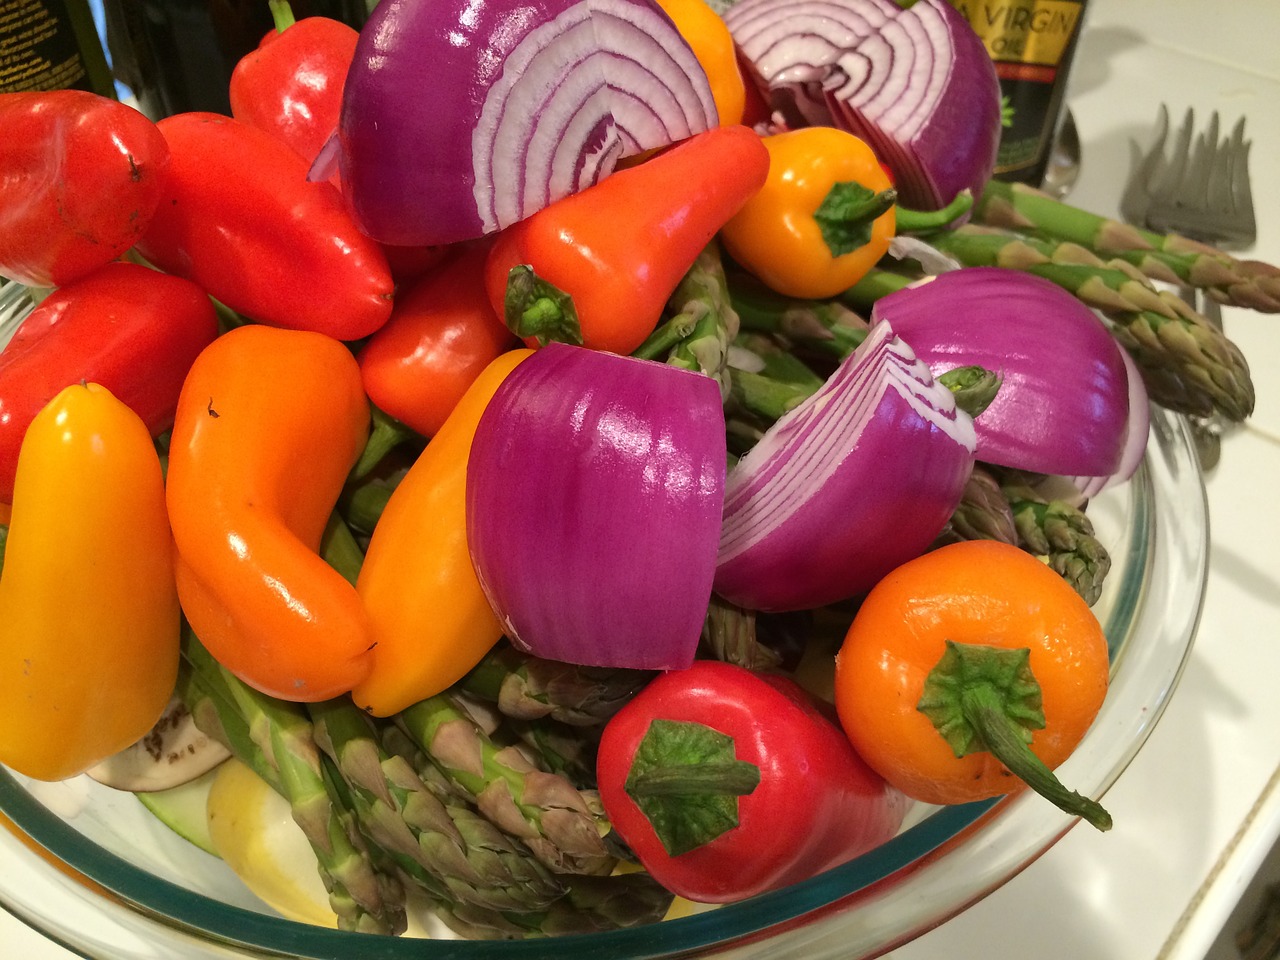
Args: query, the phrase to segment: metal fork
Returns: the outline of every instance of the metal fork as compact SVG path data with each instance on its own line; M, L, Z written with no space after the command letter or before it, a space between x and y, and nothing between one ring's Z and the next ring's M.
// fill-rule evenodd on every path
M1248 160L1251 141L1245 140L1245 118L1240 118L1228 136L1220 138L1220 119L1215 110L1206 129L1196 134L1193 110L1187 109L1183 123L1175 135L1171 151L1165 151L1170 132L1168 108L1161 104L1154 143L1145 154L1131 141L1131 171L1121 202L1121 212L1127 222L1161 233L1175 233L1228 251L1248 248L1257 238ZM1221 315L1218 302L1203 296L1200 310L1210 321L1221 327ZM1196 307L1195 299L1189 290L1188 300Z

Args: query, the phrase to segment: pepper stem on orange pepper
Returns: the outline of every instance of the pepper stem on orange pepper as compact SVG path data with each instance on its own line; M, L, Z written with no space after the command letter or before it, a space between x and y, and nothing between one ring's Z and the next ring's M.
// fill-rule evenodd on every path
M1099 803L1067 788L1029 747L1034 731L1046 727L1039 684L1030 668L1030 648L1009 649L947 640L945 652L927 678L916 709L927 716L958 758L981 751L992 753L1014 775L1065 812L1081 817L1102 832L1111 829L1112 817Z
M510 329L521 338L534 337L541 346L554 340L581 346L583 342L581 330L572 296L541 277L528 264L520 264L510 268L504 306L504 319Z

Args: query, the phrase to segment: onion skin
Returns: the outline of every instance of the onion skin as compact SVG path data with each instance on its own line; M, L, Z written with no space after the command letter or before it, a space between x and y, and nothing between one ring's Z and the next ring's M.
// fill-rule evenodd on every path
M1041 473L1075 476L1108 476L1119 470L1128 432L1130 377L1120 348L1099 318L1071 294L1044 278L998 267L974 267L948 272L879 299L872 310L871 324L888 321L937 376L955 367L975 364L1000 373L1004 379L995 400L975 421L979 461Z
M971 26L946 0L920 0L904 10L889 0L741 0L724 16L759 89L791 126L829 125L844 129L867 141L892 172L903 205L926 211L943 208L965 188L977 197L994 170L1001 128L999 84L989 54Z
M467 535L472 558L482 589L514 645L537 656L579 664L661 670L685 668L692 663L710 598L723 501L725 469L724 415L718 385L708 377L663 364L552 342L523 362L501 385L483 414L473 441L467 472Z
M863 594L892 569L927 550L952 515L973 467L974 439L972 421L886 322L881 323L816 393L775 423L729 475L726 483L725 510L714 588L724 599L749 609L771 611L808 609Z
M705 72L670 20L652 0L535 0L516 6L500 0L382 0L363 29L345 89L338 134L341 180L362 230L383 243L414 246L448 244L489 234L607 176L621 158L671 143L718 125L716 109Z

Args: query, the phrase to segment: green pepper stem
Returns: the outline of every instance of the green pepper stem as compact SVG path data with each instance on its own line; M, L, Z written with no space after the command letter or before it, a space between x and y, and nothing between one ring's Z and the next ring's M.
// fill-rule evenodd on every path
M948 205L936 211L920 211L898 206L895 216L895 231L899 234L929 233L946 227L974 208L974 198L968 189L961 191Z
M287 0L269 0L269 7L273 16L274 25L277 32L282 32L295 24L296 18Z
M696 766L682 765L649 768L628 780L627 792L633 797L685 796L691 794L737 796L750 795L760 782L760 772L757 766L746 761L735 760L727 762L703 763Z
M963 690L961 694L962 710L979 735L987 750L1028 786L1066 812L1081 817L1102 832L1112 828L1112 816L1097 802L1067 788L1031 749L1018 733L1006 714L1000 694L993 687L985 684Z
M510 268L504 302L504 322L520 338L534 337L542 346L555 340L581 346L583 338L572 295L541 278L528 264L520 264Z

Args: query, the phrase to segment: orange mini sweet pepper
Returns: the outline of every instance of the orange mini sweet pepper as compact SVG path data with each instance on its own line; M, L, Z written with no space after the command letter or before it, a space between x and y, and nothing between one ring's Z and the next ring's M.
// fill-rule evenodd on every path
M191 369L180 396L170 447L167 501L178 553L177 583L183 609L197 637L226 668L260 691L293 701L317 701L345 693L365 678L371 665L369 624L354 588L319 556L320 540L346 478L367 440L371 415L355 358L343 343L318 333L249 325L234 329L203 350Z
M364 601L373 629L372 671L352 692L355 703L376 716L387 716L447 688L475 666L502 635L502 628L479 585L468 550L465 512L466 466L479 418L502 380L532 351L521 349L502 353L481 372L393 492L373 532L357 582L357 590Z
M150 433L140 417L102 386L90 383L65 387L35 417L26 432L19 459L0 592L0 702L0 762L40 780L59 780L75 775L142 738L161 715L172 694L178 667L180 618L161 467Z

